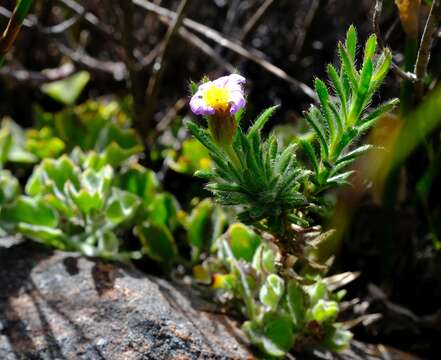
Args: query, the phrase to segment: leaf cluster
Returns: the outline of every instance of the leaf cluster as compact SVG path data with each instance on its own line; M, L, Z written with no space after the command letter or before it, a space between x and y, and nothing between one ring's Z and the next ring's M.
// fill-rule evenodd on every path
M208 199L197 204L188 214L181 210L181 206L173 195L163 191L155 173L139 165L136 161L142 148L135 132L120 121L115 123L115 105L89 102L78 107L52 115L46 114L45 118L40 120L44 125L40 130L30 129L25 131L11 120L4 118L0 132L0 152L1 164L25 162L30 163L36 162L40 156L44 158L34 169L26 184L23 195L18 180L7 170L0 170L0 181L2 188L0 195L0 227L12 234L18 234L58 249L81 252L86 255L124 260L145 255L162 266L168 267L188 256L195 262L210 249L213 241L223 233L227 219L223 212ZM55 159L49 145L54 143L56 139L64 143L59 137L52 135L65 133L73 137L83 136L81 143L83 147L76 146L72 152ZM139 241L138 249L129 252L124 240L134 235ZM74 123L68 122L73 110L86 128L76 130ZM28 142L31 138L40 152L28 151Z
M315 135L314 139L301 139L300 143L309 160L314 172L313 180L315 187L315 193L328 188L346 184L353 171L347 171L348 165L371 148L371 145L356 145L357 140L380 119L382 115L389 111L398 103L398 99L393 99L373 108L369 108L373 97L387 75L392 59L389 49L384 49L380 56L376 57L377 40L375 35L371 35L365 44L362 63L360 67L357 66L357 36L355 28L351 26L348 31L345 43L338 43L338 51L341 63L339 71L331 64L326 67L332 92L324 82L317 78L315 82L315 88L319 101L319 107L313 105L305 114L305 119Z
M299 165L295 155L296 144L291 145L284 149L280 147L276 135L271 135L268 139L264 140L261 133L264 126L278 107L272 107L263 112L245 134L239 127L235 135L231 148L222 148L215 143L207 130L189 120L186 125L190 131L209 151L215 166L212 170L200 171L195 174L208 180L207 189L213 193L218 203L222 205L237 206L242 208L238 215L239 220L245 223L252 223L267 218L274 218L279 216L285 211L292 209L301 208L307 205L307 201L301 192L302 181L311 173Z
M80 251L89 256L100 256L110 258L123 258L131 255L121 253L119 247L120 243L115 233L126 225L135 215L140 204L139 198L129 192L113 187L114 177L114 169L108 165L97 171L90 169L83 170L65 155L57 159L46 159L36 168L26 185L26 195L19 196L15 201L1 208L0 213L0 219L3 228L15 231L27 237L60 249L74 251Z
M224 294L233 294L244 305L243 312L247 319L242 327L252 343L268 356L282 357L297 344L308 343L320 344L334 351L341 350L348 346L353 335L336 321L340 301L344 295L344 291L332 293L327 286L327 280L319 277L289 278L280 276L275 260L280 257L277 249L263 240L249 227L239 222L230 226L224 237L220 238L217 245L218 253L217 258L221 264L215 264L207 260L202 266L209 275L208 278L213 278L212 287L216 289L220 297Z

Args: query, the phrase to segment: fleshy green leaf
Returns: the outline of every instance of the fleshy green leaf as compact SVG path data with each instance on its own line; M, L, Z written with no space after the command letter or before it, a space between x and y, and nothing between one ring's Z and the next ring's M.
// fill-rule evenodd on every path
M253 344L257 346L268 355L276 357L282 357L291 349L294 343L294 337L292 324L290 318L286 315L270 313L265 315L260 326L258 324L248 321L244 323L242 327L245 333L247 333Z
M303 327L305 314L306 310L306 297L304 292L300 285L294 280L290 280L287 287L287 293L286 297L287 301L287 305L294 325L296 329L300 329Z
M127 170L122 173L117 179L117 183L120 188L127 191L139 196L148 205L153 199L155 195L160 189L160 185L155 173L139 165L134 165Z
M310 315L311 319L316 321L319 323L323 323L327 321L334 321L337 316L339 310L338 305L335 301L328 301L320 299L314 306L311 310L311 314Z
M230 242L230 246L233 253L236 259L242 259L248 262L252 261L254 254L261 241L257 234L244 224L236 223L231 225L228 231Z
M332 330L327 333L325 338L322 344L327 348L332 351L336 351L337 352L342 351L348 348L353 336L351 332L345 329L339 324L335 324Z
M208 245L206 240L211 237L207 233L207 227L209 226L211 219L211 214L213 210L213 204L210 199L206 199L199 203L192 211L189 217L187 225L188 237L189 243L195 248L199 251L201 251L204 245Z
M254 254L253 258L252 263L253 268L258 272L275 273L276 269L275 262L276 264L276 253L267 243L262 243L257 249Z
M112 196L110 197L108 206L106 210L106 216L114 225L118 225L126 221L134 216L139 205L141 201L137 196L128 192L120 190L115 188L113 191Z
M149 216L151 221L157 224L162 224L166 226L172 231L176 227L178 222L177 215L180 208L179 204L173 195L167 193L163 193L155 196L149 206Z
M46 84L41 87L42 92L53 98L55 100L65 105L72 105L75 103L89 81L90 77L89 73L85 71L81 71L65 79Z
M162 224L156 224L148 222L145 222L135 227L134 232L139 239L142 245L142 249L145 254L155 260L161 263L168 264L172 263L175 259L177 255L177 248L173 237L168 228Z
M259 298L262 303L267 306L272 310L275 311L282 296L285 288L284 284L284 280L276 274L270 274L261 288L259 294Z
M45 203L42 199L36 198L32 198L24 196L19 196L16 201L1 208L0 213L0 221L12 224L26 223L28 224L45 226L55 228L58 224L58 218L56 213L48 206Z

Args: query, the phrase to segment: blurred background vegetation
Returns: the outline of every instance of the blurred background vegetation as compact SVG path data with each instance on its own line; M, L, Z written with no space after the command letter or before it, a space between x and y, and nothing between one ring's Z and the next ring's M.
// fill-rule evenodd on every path
M379 312L383 318L370 324L368 320L354 329L357 338L369 341L386 343L421 355L426 358L439 358L439 350L435 342L441 334L441 195L438 187L441 183L441 89L438 84L441 71L441 43L440 4L435 0L418 1L328 0L209 0L199 1L151 0L82 0L35 0L30 16L25 19L19 38L0 71L0 117L12 119L24 129L37 125L26 137L28 152L43 158L45 148L55 157L84 140L83 151L91 147L86 136L95 130L88 127L88 117L106 116L106 112L118 112L117 118L123 123L133 123L139 131L146 151L141 163L157 171L166 191L173 193L187 210L192 198L209 196L191 175L196 170L211 165L207 153L182 129L182 118L188 115L189 79L200 80L205 74L212 78L237 70L248 79L248 120L268 106L280 103L281 109L272 122L281 139L291 141L305 126L301 113L315 100L311 89L314 77L324 77L327 63L336 63L336 44L351 23L355 25L362 40L374 31L391 50L398 70L389 75L374 103L400 95L401 108L384 118L367 137L379 148L356 164L357 172L349 189L328 195L337 205L335 214L327 219L328 226L338 230L323 250L323 255L337 253L334 271L360 271L361 277L348 287L350 298L357 299L348 312L360 315ZM428 27L430 61L427 67L415 68L420 41L428 18L434 22ZM0 5L0 27L5 28L16 1L6 0ZM77 140L62 137L69 120L86 130ZM11 165L25 179L30 170L20 165ZM54 134L63 142L46 143ZM52 84L70 77L70 83ZM60 125L53 128L44 127L49 122ZM125 147L129 149L141 145L136 142ZM106 106L88 102L91 98Z

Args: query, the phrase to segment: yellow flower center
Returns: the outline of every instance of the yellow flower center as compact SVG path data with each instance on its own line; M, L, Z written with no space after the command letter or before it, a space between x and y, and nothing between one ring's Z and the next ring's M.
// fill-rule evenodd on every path
M230 93L229 89L219 87L215 85L212 85L204 91L203 95L203 99L206 104L212 108L217 111L223 112L227 111L230 105L229 102L230 97Z

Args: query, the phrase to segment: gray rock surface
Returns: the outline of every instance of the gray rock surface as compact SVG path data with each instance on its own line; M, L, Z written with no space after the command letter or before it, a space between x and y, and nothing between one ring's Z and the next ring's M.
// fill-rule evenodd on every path
M230 320L223 316L201 311L202 301L190 298L186 291L157 278L145 275L139 272L99 260L86 259L75 254L48 251L35 246L30 249L29 244L0 249L0 359L116 359L120 360L139 359L244 359L252 357L245 346L240 343Z
M29 243L17 245L10 239L0 239L0 360L49 360L104 359L108 360L175 359L251 359L256 356L249 352L243 338L233 322L227 317L203 311L211 307L196 296L189 290L114 263L85 258L75 254L50 251ZM369 345L354 341L350 349L340 354L335 354L317 349L287 358L303 360L378 360L382 359L401 360L419 360L414 356L381 346Z

